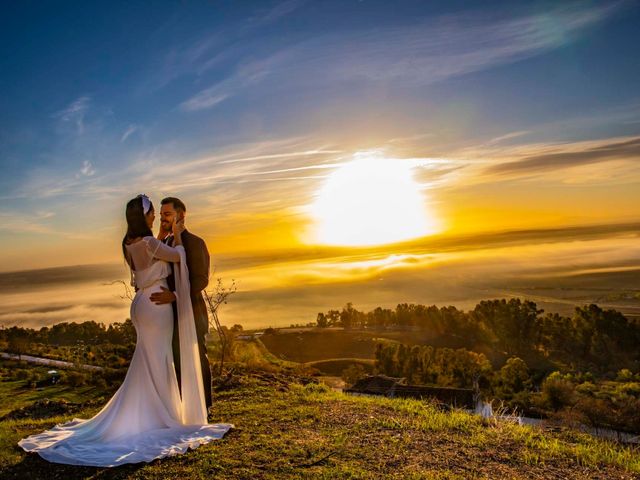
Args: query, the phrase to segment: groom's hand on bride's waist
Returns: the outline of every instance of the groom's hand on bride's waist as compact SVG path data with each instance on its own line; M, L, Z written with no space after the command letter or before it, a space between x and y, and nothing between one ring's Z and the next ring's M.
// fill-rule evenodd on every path
M175 301L176 297L174 293L166 288L161 286L161 292L155 292L150 295L150 300L158 305L171 303Z

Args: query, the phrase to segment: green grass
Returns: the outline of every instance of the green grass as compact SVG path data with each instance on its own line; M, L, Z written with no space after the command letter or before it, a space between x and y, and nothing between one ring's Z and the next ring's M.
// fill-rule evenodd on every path
M81 403L109 395L109 391L101 390L91 386L72 387L68 385L52 385L41 389L27 388L25 380L9 380L3 379L0 382L0 398L2 398L2 402L0 402L0 418L13 410L43 399L56 400L64 400L74 403ZM23 368L33 369L39 373L44 374L52 368L43 366L25 365Z
M209 422L232 422L237 427L222 438L188 453L144 464L107 469L50 464L34 454L26 454L16 445L19 439L75 417L87 418L96 413L99 407L94 406L71 415L39 419L8 420L0 422L0 478L59 479L73 478L110 479L192 478L197 479L361 479L395 478L410 479L533 479L552 478L575 479L595 478L620 479L640 478L640 455L637 451L575 432L560 433L544 432L533 427L505 423L495 424L463 411L444 412L427 403L412 399L354 396L331 390L322 384L308 383L309 379L284 372L242 369L227 390L216 392ZM73 390L52 386L37 392L24 389L20 382L0 382L0 394L11 406L2 405L5 410L29 403L39 398L94 399L100 393L79 389Z
M270 352L259 339L253 339L249 340L238 340L234 342L232 352L234 361L251 368L261 368L267 370L277 370L281 368L295 368L300 367L298 363L280 359ZM210 355L211 359L215 355Z

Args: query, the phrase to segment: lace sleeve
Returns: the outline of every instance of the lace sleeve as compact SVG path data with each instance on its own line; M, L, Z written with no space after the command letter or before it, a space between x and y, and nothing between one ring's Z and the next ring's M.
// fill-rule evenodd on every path
M176 248L170 246L163 243L159 240L154 237L149 236L142 239L147 245L148 251L151 257L171 262L180 262L180 256Z

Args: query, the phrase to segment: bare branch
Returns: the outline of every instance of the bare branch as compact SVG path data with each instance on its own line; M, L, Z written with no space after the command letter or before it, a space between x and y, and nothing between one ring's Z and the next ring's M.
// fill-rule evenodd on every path
M229 342L220 323L218 316L218 310L221 304L226 304L229 296L237 291L237 287L236 289L235 279L232 279L232 283L229 288L225 288L222 284L222 279L218 276L216 283L215 290L209 291L202 291L210 313L209 323L211 328L215 328L219 336L221 344L221 355L219 376L222 376L224 360Z
M113 285L117 283L121 283L123 285L124 289L124 295L118 295L119 298L133 300L133 296L131 288L125 281L121 280L114 280L114 281L106 283L101 284L107 286Z

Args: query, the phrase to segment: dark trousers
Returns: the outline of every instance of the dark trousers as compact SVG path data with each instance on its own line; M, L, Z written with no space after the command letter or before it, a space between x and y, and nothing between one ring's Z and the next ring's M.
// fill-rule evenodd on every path
M199 323L196 320L196 331L199 350L205 401L207 409L212 405L211 370L207 353L205 336L207 332L206 327L197 328ZM174 320L174 325L172 345L174 361L179 388L181 393L180 357L180 350L179 337L178 322Z

